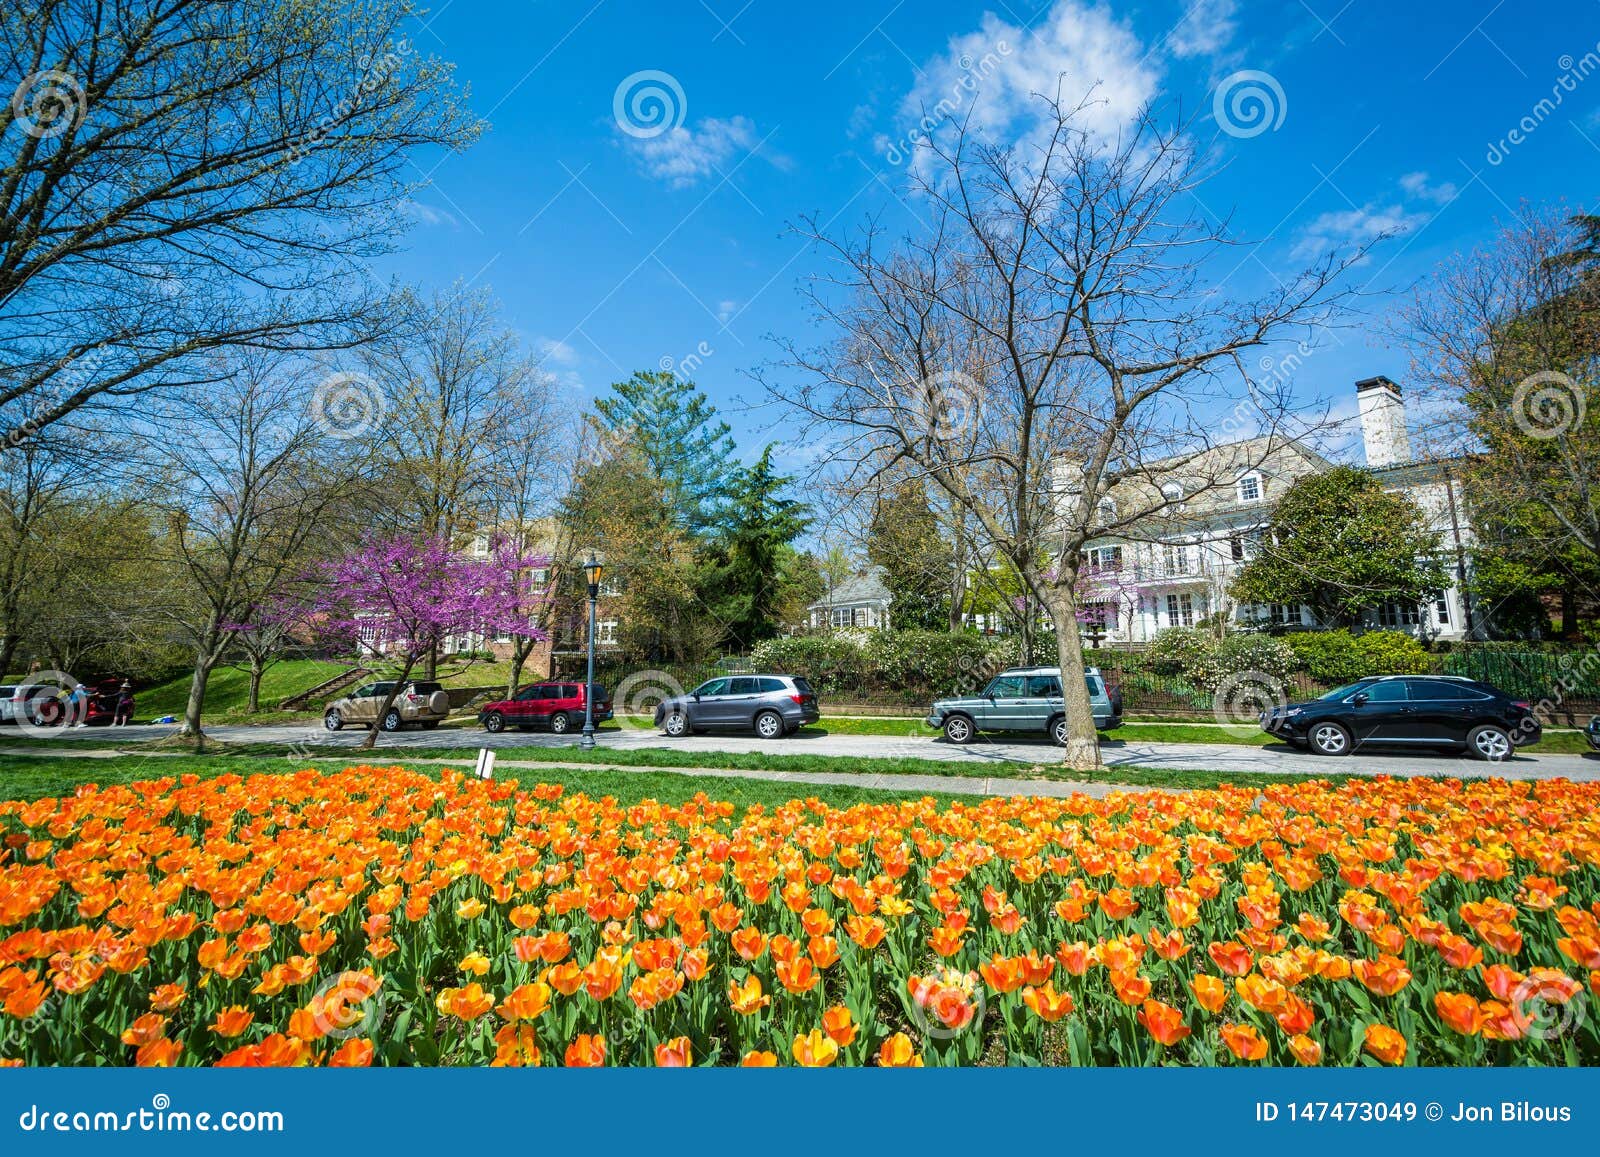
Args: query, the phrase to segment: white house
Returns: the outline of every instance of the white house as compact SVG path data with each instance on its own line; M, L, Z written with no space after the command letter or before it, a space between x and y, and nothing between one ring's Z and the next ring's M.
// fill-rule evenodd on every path
M869 628L886 629L890 626L889 609L891 597L884 584L881 569L873 567L861 575L851 577L839 583L821 599L808 606L808 624L811 629Z
M1143 510L1156 504L1156 486L1166 506L1161 515L1091 544L1085 554L1101 576L1104 597L1093 606L1091 634L1111 644L1142 644L1167 627L1192 625L1218 612L1244 622L1269 623L1288 629L1316 627L1310 607L1301 605L1239 606L1225 593L1239 569L1257 554L1273 503L1297 478L1332 468L1336 464L1303 445L1280 439L1258 438L1219 445L1200 453L1145 464L1137 481L1120 482L1105 501ZM1356 383L1365 459L1387 490L1407 495L1427 514L1455 581L1422 606L1388 604L1373 608L1367 625L1453 640L1473 633L1461 588L1472 531L1465 521L1458 460L1415 461L1411 455L1400 388L1384 376Z

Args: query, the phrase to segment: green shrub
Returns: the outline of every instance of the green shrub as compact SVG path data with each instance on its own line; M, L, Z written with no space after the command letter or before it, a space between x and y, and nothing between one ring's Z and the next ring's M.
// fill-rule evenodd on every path
M1162 675L1181 675L1193 678L1196 672L1203 672L1216 642L1211 636L1194 628L1172 627L1158 633L1144 653L1148 667L1152 672Z
M1296 632L1283 638L1309 676L1316 682L1332 687L1372 675L1389 674L1425 674L1434 669L1434 659L1413 636L1400 632L1372 630L1357 636L1343 630Z
M1214 691L1229 678L1249 672L1259 672L1283 683L1300 666L1295 652L1279 638L1256 634L1240 634L1229 636L1206 655L1188 675L1202 687Z

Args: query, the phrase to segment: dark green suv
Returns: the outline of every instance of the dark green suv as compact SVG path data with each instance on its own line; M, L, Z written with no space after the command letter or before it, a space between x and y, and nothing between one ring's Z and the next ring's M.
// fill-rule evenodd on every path
M1059 667L1029 667L1004 670L979 694L938 700L933 704L926 724L942 730L952 743L970 743L982 732L1029 732L1049 735L1059 744L1065 744L1067 734ZM1119 688L1108 688L1098 669L1090 667L1084 672L1096 728L1103 731L1122 725L1122 699Z

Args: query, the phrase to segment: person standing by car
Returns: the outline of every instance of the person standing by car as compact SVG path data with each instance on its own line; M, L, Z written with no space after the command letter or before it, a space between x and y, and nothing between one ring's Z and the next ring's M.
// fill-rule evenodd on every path
M135 700L130 683L124 680L118 690L113 721L113 726L125 726L129 724L135 707Z
M83 684L79 683L73 686L67 697L65 718L76 721L70 725L75 728L87 728L87 716L89 704L88 693Z

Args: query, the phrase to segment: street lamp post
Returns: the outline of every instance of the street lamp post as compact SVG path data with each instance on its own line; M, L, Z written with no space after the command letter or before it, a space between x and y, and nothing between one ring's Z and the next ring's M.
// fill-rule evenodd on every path
M587 664L587 679L584 690L585 712L579 747L584 750L594 749L595 743L594 735L593 702L596 610L602 565L594 552L590 551L585 558L584 569L588 587Z

